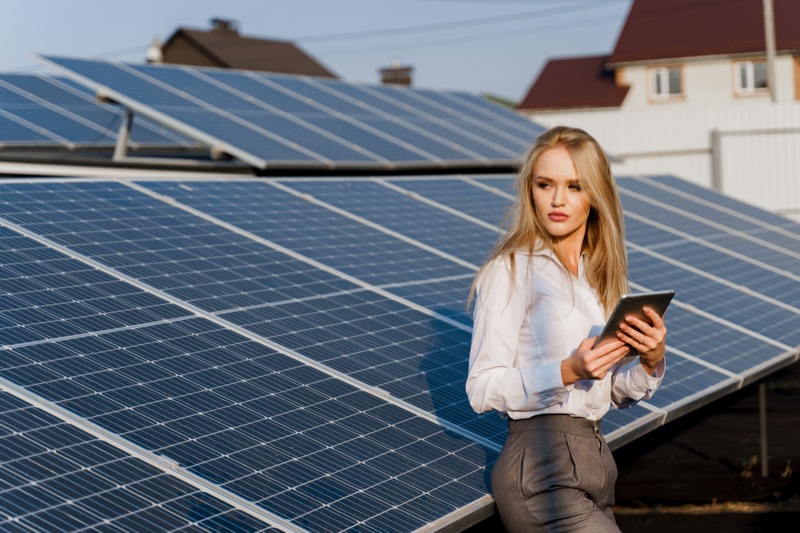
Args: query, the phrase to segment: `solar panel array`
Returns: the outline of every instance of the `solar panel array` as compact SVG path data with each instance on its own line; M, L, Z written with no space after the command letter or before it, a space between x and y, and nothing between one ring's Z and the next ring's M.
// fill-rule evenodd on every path
M143 65L53 57L44 57L47 61L75 79L141 115L214 147L260 169L281 167L315 169L348 168L379 169L512 165L543 129L508 110L470 94L386 86L369 86L326 79L202 68Z
M114 147L125 112L117 106L100 105L96 102L94 94L69 79L39 75L0 74L0 147L37 146L56 146L62 148L89 147ZM184 137L155 124L147 119L136 117L131 130L131 147L135 149L146 147L185 147L194 145Z
M489 506L487 475L505 437L505 422L494 413L478 415L469 409L464 390L472 322L463 307L471 277L499 235L497 225L511 197L509 176L427 178L139 181L10 179L0 182L0 335L0 436L3 461L0 465L0 527L44 529L117 528L144 523L163 531L195 526L244 531L270 530L327 531L355 529L405 531L468 523ZM655 397L630 409L610 411L602 424L614 447L797 359L800 342L800 225L670 177L619 179L626 217L631 279L636 290L674 288L678 294L668 313L668 375Z

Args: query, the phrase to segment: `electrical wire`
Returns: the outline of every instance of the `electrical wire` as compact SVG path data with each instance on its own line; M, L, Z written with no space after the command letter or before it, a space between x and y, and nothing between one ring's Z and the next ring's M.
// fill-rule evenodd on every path
M607 0L590 0L575 4L565 5L561 4L555 7L519 12L510 14L429 24L353 32L330 34L322 34L292 37L293 40L305 42L357 39L371 37L445 30L486 25L531 18L556 15L568 12L574 13L576 10L593 9L597 7L603 7L599 4L609 5Z

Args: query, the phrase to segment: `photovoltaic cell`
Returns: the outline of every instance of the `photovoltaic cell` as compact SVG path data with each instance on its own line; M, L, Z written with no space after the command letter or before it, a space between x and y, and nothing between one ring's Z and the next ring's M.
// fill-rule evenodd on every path
M148 450L176 462L180 472L192 473L310 531L395 529L414 530L485 498L487 473L497 454L476 443L491 441L495 451L505 438L505 421L493 414L478 416L468 407L463 389L471 334L466 329L427 314L363 282L469 325L463 305L474 270L460 261L479 265L498 235L469 218L497 224L499 207L509 201L466 180L451 177L389 180L413 193L410 197L370 180L281 179L282 185L336 206L333 210L265 183L230 180L167 182L144 181L137 184L253 234L255 239L113 181L0 183L0 216L201 309L208 318L195 317L149 293L147 302L129 285L5 228L0 233L0 284L14 313L0 315L0 332L11 335L0 359L0 376ZM621 444L796 359L798 320L792 299L794 279L761 265L758 253L749 261L704 245L703 241L739 240L739 255L765 247L746 238L773 231L764 225L728 231L723 223L691 240L646 223L633 189L623 197L634 200L628 213L630 276L636 287L677 289L669 314L668 372L658 393L646 403L608 413L602 425L612 443ZM107 279L137 294L135 299L82 292L105 284ZM126 319L113 328L96 317L160 309L147 320ZM710 225L696 216L670 225L690 232ZM69 276L55 291L58 305L39 310L61 274ZM316 260L322 267L282 253L260 238ZM484 177L479 183L507 191L512 180ZM470 216L463 218L419 201L425 197ZM271 348L235 332L237 327L269 339ZM774 254L791 255L792 251L770 240ZM88 317L83 330L61 324ZM361 222L358 216L398 234L388 234ZM201 518L226 520L223 508ZM436 254L413 244L415 239L444 253ZM790 231L782 227L773 233L791 242ZM714 222L712 208L701 214ZM347 281L336 270L361 282ZM59 290L74 295L68 302Z
M81 145L114 146L118 129L124 116L124 111L114 106L102 106L97 104L93 95L68 83L66 79L39 75L1 74L0 79L0 108L17 119L16 124L32 123L52 135L46 137L51 143L64 142ZM132 126L130 139L133 146L143 145L152 146L188 146L192 144L186 139L166 130L141 117L137 117ZM3 128L3 142L24 143L31 140L26 134L16 137L14 131Z
M407 124L411 125L414 130L422 129L442 142L455 145L461 150L466 150L474 154L479 154L490 159L503 159L513 155L513 151L493 143L469 131L465 131L444 120L428 116L413 107L391 99L391 97L375 91L368 87L341 83L335 83L324 80L314 80L314 84L323 86L329 91L333 91L348 101L355 101L367 106L379 117L384 117L388 116ZM367 120L366 116L360 119Z
M3 108L7 106L0 106L0 141L3 145L24 144L51 144L60 142L55 136L39 130L35 125L25 122L20 122L14 114L10 113Z
M716 281L639 252L629 252L628 256L632 281L644 286L659 290L668 287L673 288L682 301L735 324L792 346L800 345L800 331L790 325L800 322L800 309L778 306L775 301L756 297L748 291L739 290ZM783 287L792 283L784 279ZM780 282L781 278L775 274L775 281Z
M482 264L498 237L498 232L469 223L458 217L434 207L422 203L373 182L351 180L353 181L294 181L286 184L299 191L310 195L431 246L477 265ZM453 231L453 228L464 228L466 231Z
M395 396L445 419L474 422L481 417L471 411L462 392L466 369L463 353L470 334L380 296L364 291L307 300L281 295L272 301L243 287L243 293L261 300L258 305L242 309L239 304L222 315L225 319L373 386L386 386ZM235 271L210 268L196 258L187 260L179 251L190 250L198 257L214 256L209 249L203 250L202 241L182 240L182 232L197 240L208 224L201 220L188 222L180 211L118 184L65 184L46 193L29 184L11 187L3 205L14 206L9 218L85 255L136 277L144 254L150 249L167 255L162 266L169 266L169 276L139 278L210 311L219 311L221 291L240 285ZM250 240L252 246L262 248L270 270L282 268L269 279L277 286L288 285L284 278L293 276L295 269L285 266L286 258L270 259L275 252ZM34 210L29 206L41 205L46 198L62 219L57 225L48 221L50 211ZM496 440L506 429L498 423L485 437ZM186 290L197 286L205 298L188 299ZM230 246L237 234L214 240ZM18 380L25 380L15 368L7 372ZM115 211L114 205L125 205L124 211ZM36 389L36 383L24 382L26 386ZM460 343L448 337L459 334ZM315 276L331 277L320 270ZM240 254L237 259L246 261L246 255ZM155 204L156 211L146 209Z
M485 165L511 163L541 128L521 121L509 110L487 103L483 105L464 104L463 98L453 100L450 106L421 95L415 89L375 87L352 90L355 84L299 77L185 67L138 65L48 57L48 61L95 89L111 90L113 98L142 114L209 144L219 145L240 159L261 168L277 164L313 163L318 167L353 165L363 168L394 168L403 164L438 167L446 163ZM358 100L361 93L370 103Z
M499 227L511 205L512 201L507 198L482 189L461 180L427 180L405 179L403 180L388 180L396 185L459 211Z
M374 285L412 284L402 293L412 301L423 304L429 301L424 293L428 290L420 286L423 292L419 296L413 291L417 283L457 276L472 276L472 270L322 207L263 183L253 182L150 182L140 183L145 187L285 247L289 248L321 263Z
M422 525L427 521L414 512L416 499L456 481L482 489L484 464L471 461L474 443L445 435L437 426L223 328L200 318L87 337L78 345L68 340L7 350L17 365L0 373L34 392L146 449L177 462L182 468L257 503L275 514L323 531L335 519L339 530L356 525L359 519L336 512L336 507L348 505L354 492L386 509L379 487L374 496L370 491L395 476L404 490L395 506ZM461 474L454 479L445 468L457 465ZM394 471L397 464L410 471L403 476ZM302 496L303 504L287 505L297 495ZM431 454L421 463L418 454L422 449ZM439 505L459 506L469 502L448 502ZM421 486L418 479L427 479L430 485Z
M3 346L40 341L50 338L79 335L100 330L122 328L186 317L188 313L140 290L7 229L0 227L0 286L4 295L0 302L0 336Z
M259 531L270 532L278 530L185 483L60 419L5 392L0 393L0 529L9 530L60 531L94 528L149 528L160 531L173 531L185 528L223 528L229 531Z
M759 236L747 238L743 236L731 233L729 229L713 220L694 216L690 218L683 214L675 212L641 199L633 197L621 188L621 195L624 209L630 214L636 214L645 219L647 225L655 227L657 232L660 228L668 228L714 243L724 240L726 248L733 252L747 255L755 261L762 261L774 267L779 268L800 276L800 248L792 250L781 247L770 246L769 242ZM681 237L671 232L666 232L677 237ZM759 251L753 254L753 249ZM649 228L644 231L650 232Z
M97 260L186 301L212 311L257 305L356 288L353 284L270 249L245 237L146 196L120 184L95 182L91 183L29 184L9 185L0 189L0 215L77 252Z
M657 176L655 177L631 178L622 178L618 180L623 187L632 190L640 190L633 187L640 186L640 183L649 183L663 186L658 188L659 194L665 194L670 204L676 206L688 205L697 208L697 201L706 201L705 208L710 205L715 213L721 211L731 211L761 222L760 226L772 227L790 231L800 237L800 224L789 219L784 218L754 206L684 180L670 176ZM694 203L683 204L687 196L694 199Z

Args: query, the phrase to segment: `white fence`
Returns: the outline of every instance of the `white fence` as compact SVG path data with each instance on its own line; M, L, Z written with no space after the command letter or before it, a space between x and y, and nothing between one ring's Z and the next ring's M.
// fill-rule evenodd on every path
M702 185L715 188L738 199L800 221L800 103L764 104L750 104L737 106L684 108L665 106L655 109L631 111L593 111L535 114L531 119L545 126L563 124L582 128L591 133L614 158L612 168L616 175L647 174L651 175L666 174L675 175Z

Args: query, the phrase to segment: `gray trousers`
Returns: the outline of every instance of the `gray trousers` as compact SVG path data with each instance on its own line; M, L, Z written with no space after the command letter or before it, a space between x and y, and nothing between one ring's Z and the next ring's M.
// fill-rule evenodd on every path
M619 532L611 508L614 503L614 487L617 477L617 469L612 455L597 423L581 418L576 418L566 415L538 415L526 420L509 420L509 436L491 473L492 491L501 520L508 532L579 532L594 533Z

